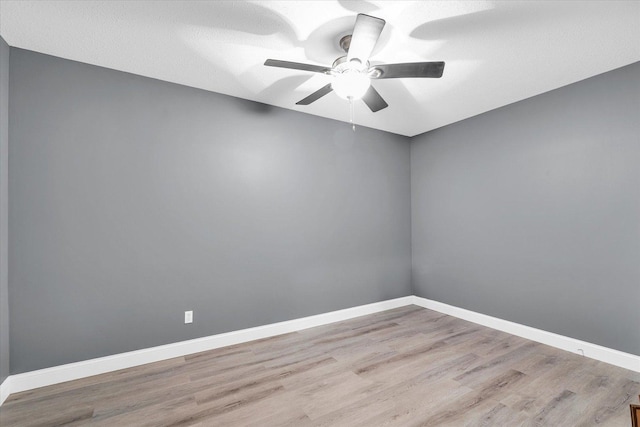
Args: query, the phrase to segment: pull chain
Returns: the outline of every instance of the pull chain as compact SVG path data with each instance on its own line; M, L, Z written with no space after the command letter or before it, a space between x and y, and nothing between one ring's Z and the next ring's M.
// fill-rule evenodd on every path
M355 132L354 113L353 97L348 97L350 108L350 122L352 126L353 131Z

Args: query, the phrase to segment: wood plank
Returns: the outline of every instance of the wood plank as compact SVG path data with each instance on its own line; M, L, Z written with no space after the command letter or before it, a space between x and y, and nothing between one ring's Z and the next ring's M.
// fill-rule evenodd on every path
M62 425L81 426L217 426L402 426L419 425L484 426L597 425L628 426L630 422L629 405L640 393L640 375L632 372L422 308L409 306L296 332L109 373L11 395L0 409L0 425L25 427Z

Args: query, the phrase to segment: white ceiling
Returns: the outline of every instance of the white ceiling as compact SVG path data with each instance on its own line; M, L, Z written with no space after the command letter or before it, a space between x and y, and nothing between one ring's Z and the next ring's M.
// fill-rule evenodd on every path
M346 122L349 118L349 104L332 93L308 106L296 106L295 102L328 83L330 76L262 66L266 58L330 65L342 53L337 44L341 36L350 33L357 13L361 12L385 19L387 23L371 59L372 63L446 61L444 76L440 79L394 79L373 81L374 86L391 106L374 114L359 100L355 107L355 123L410 137L640 60L640 1L250 1L1 1L0 5L0 34L13 46L252 100Z

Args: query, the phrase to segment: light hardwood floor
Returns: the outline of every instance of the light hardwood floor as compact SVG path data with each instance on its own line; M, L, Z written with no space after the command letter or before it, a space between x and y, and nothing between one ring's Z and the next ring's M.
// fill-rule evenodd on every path
M12 395L0 409L0 426L53 426L57 425L136 426L449 426L630 426L630 403L636 403L640 392L640 374L612 366L422 308L409 306L330 325L87 378Z

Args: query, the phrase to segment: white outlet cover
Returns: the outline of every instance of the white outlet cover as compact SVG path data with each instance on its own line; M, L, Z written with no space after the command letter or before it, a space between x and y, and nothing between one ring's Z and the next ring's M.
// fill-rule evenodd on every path
M193 323L193 311L185 311L185 316L184 320L185 324L188 324Z

